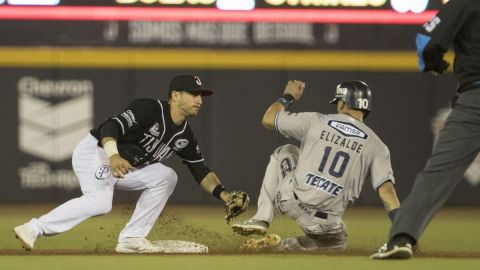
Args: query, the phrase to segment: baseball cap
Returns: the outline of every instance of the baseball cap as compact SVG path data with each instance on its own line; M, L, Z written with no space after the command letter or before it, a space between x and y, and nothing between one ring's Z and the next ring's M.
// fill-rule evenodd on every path
M171 96L171 92L174 91L194 92L200 93L201 96L208 96L213 94L214 93L210 90L204 88L201 81L199 77L195 75L176 75L171 81L169 87L169 97Z

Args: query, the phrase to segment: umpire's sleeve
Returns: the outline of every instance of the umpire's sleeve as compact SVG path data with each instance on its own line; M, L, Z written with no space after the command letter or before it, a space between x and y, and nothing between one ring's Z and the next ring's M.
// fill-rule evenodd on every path
M432 18L429 22L425 23L416 36L416 45L419 62L419 67L421 71L437 70L443 63L443 56L446 52L461 28L470 15L471 12L468 8L468 2L471 0L456 0L454 1L450 1L446 4L442 8L436 16Z

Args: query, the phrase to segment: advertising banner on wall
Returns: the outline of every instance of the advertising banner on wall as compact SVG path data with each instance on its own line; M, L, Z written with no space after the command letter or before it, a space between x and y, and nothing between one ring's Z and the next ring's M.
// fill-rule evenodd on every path
M291 23L251 22L193 22L171 21L2 21L0 28L1 39L0 46L38 46L43 45L70 46L122 47L197 48L257 49L277 48L282 49L363 50L382 50L386 51L405 50L414 50L413 36L419 25L363 25L341 24ZM359 37L358 32L364 33Z
M437 108L444 107L449 97L449 90L455 86L454 76L441 77L441 84L416 72L403 73L346 71L342 72L315 71L223 70L200 71L196 70L113 69L0 69L1 101L0 113L3 117L0 133L3 149L0 153L0 162L4 164L0 202L61 202L80 195L80 189L71 165L71 156L74 146L93 127L111 115L120 112L133 99L143 97L166 99L169 80L176 74L187 73L198 74L206 86L214 90L215 95L205 98L199 116L188 120L209 165L229 188L246 190L254 201L258 194L260 185L270 153L281 144L298 142L286 140L274 132L265 130L260 122L266 106L278 97L284 82L293 77L307 81L306 97L292 107L292 111L318 111L326 113L333 113L335 108L328 104L338 82L354 77L368 82L374 93L374 106L367 123L390 148L399 197L403 198L410 191L416 174L424 165L431 150L433 140L430 124ZM180 177L171 201L186 203L212 203L216 200L201 189L178 158L173 157L164 164L173 168ZM480 204L477 194L480 187L479 182L470 177L461 182L449 201L452 205ZM378 195L367 182L357 205L375 205L380 203ZM114 200L128 202L138 195L117 192ZM408 110L401 104L393 100L409 100L409 106L416 110ZM391 84L402 80L402 84ZM432 104L433 109L424 104Z
M50 163L58 164L70 159L73 149L78 142L93 126L93 101L94 83L88 79L62 79L58 80L44 79L33 76L21 76L17 82L18 102L18 115L19 119L18 130L18 143L20 151L39 160L30 162L19 169L20 184L23 189L52 188L60 188L71 189L79 186L72 171L67 169L59 169L55 170L50 167Z

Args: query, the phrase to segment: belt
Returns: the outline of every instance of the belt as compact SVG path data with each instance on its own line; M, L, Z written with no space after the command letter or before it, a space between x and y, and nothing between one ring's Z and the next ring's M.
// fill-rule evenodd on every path
M297 195L292 190L295 200L297 200L299 203L299 207L306 213L322 219L326 219L328 218L328 214L326 213L312 208L299 199Z

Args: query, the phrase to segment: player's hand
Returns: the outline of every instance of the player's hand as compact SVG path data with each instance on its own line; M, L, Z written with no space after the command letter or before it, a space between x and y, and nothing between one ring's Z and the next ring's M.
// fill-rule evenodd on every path
M112 172L112 175L117 178L124 178L124 176L135 169L127 160L123 159L120 155L116 154L112 155L109 159L110 163L110 168Z
M424 72L429 72L434 75L437 76L444 73L448 68L450 65L451 64L444 60L442 60L440 64L433 66L426 66L424 70Z
M297 101L302 97L305 87L305 83L302 81L294 80L290 80L287 84L284 91L284 95L287 94L289 94L293 96L296 102Z

